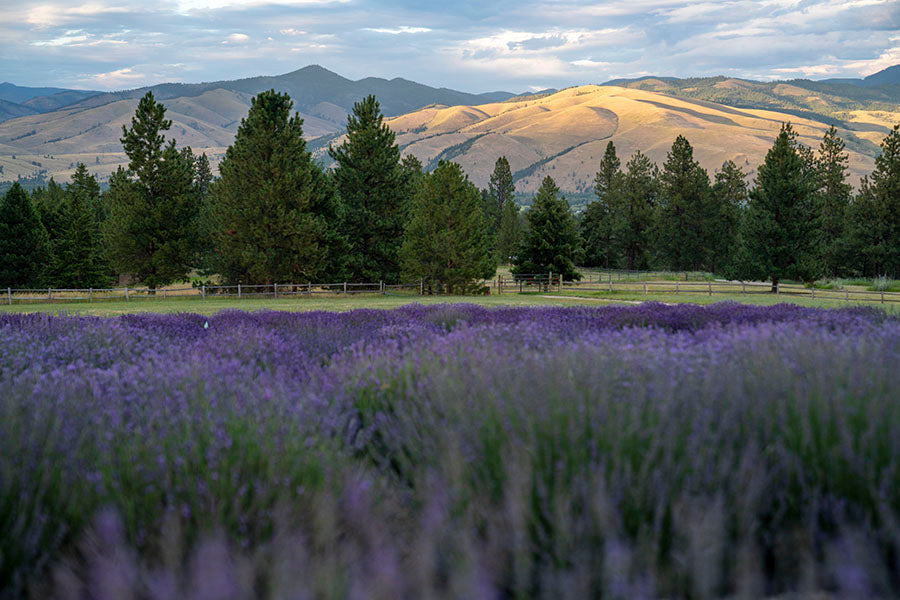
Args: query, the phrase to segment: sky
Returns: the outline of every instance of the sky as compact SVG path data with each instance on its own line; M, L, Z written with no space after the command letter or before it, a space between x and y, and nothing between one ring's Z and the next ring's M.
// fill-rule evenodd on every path
M470 92L503 91L516 92L603 82L614 78L653 75L684 77L722 75L756 79L862 77L900 62L900 1L896 0L618 0L583 2L576 0L445 0L438 2L407 0L0 0L0 80L22 85L104 90L127 89L171 81L190 83L285 73L315 63L354 80L369 76L403 79Z

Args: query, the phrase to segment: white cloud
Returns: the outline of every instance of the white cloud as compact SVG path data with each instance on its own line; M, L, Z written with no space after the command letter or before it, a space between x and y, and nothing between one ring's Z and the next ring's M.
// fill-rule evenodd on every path
M608 67L613 63L602 61L598 61L586 59L571 61L571 64L579 67L598 68L604 68Z
M390 35L407 34L425 33L433 31L432 29L424 27L401 26L396 28L364 28L363 30L377 33L392 34Z
M73 6L61 6L57 4L40 4L27 10L25 21L29 24L40 28L54 26L81 19L110 14L119 14L133 12L135 9L117 4L112 6L98 3L89 2Z
M247 42L251 39L247 34L239 33L233 33L228 35L225 41L221 42L224 44L242 44Z
M307 31L299 30L292 28L287 28L279 30L282 35L293 36L300 36L307 35Z

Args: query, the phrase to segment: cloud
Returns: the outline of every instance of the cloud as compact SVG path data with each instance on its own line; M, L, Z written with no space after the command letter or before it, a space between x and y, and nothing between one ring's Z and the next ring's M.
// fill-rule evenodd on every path
M395 35L402 34L411 34L432 32L432 29L424 27L401 26L396 28L365 28L362 30L379 33Z
M228 35L226 39L223 43L230 44L244 44L250 40L250 36L243 33L233 33Z
M86 77L85 80L93 82L107 88L111 88L124 85L126 86L145 79L145 75L141 73L135 72L133 68L127 67L104 73L95 74Z
M191 82L285 73L315 62L350 78L398 77L470 91L507 90L517 92L533 86L557 88L644 73L677 76L724 75L753 78L863 76L899 62L900 1L894 0L560 0L505 0L435 4L407 0L55 0L7 0L0 29L5 78L24 85L116 87L189 77Z

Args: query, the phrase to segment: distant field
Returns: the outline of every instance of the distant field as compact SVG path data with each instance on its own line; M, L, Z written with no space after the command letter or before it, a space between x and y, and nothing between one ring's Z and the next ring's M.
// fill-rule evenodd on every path
M203 300L198 298L166 299L147 299L126 301L76 302L0 305L0 312L27 313L41 312L54 314L59 313L106 316L139 313L175 313L188 312L202 314L212 314L229 308L249 311L262 310L278 310L299 312L319 310L344 311L363 308L372 309L391 309L413 303L427 304L466 303L484 306L532 306L580 304L596 306L597 300L556 299L527 294L505 294L501 296L382 296L376 295L364 296L273 299L244 299L228 298Z
M414 303L427 305L451 303L468 303L483 306L599 306L611 304L633 304L647 302L706 304L727 301L753 305L795 304L801 306L824 308L844 308L858 305L879 308L893 314L900 313L900 304L884 304L826 299L767 294L691 294L657 293L645 295L639 292L571 291L566 289L562 294L530 292L485 296L420 296L416 295L390 296L369 295L279 299L235 298L207 299L193 298L97 301L89 304L85 301L0 305L0 313L57 313L103 316L146 313L192 313L208 315L231 309L248 311L269 310L300 312L321 310L330 311L345 311L357 309L391 309Z

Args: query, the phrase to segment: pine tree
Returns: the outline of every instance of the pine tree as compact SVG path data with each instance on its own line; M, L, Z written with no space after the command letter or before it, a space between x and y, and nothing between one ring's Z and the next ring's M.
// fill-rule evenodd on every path
M548 176L543 180L530 209L526 214L529 229L512 270L513 274L542 274L550 272L557 274L568 280L577 280L581 277L575 268L575 263L580 257L580 241L577 225L566 200L558 196L559 190L552 178Z
M748 200L748 189L745 173L733 161L729 160L723 164L721 171L716 174L712 192L711 226L709 232L710 270L715 273L730 273L733 268L741 243L740 235L743 216Z
M67 191L77 191L83 194L88 200L90 209L94 215L93 219L97 227L97 233L99 236L99 228L102 223L108 216L108 212L103 204L101 200L101 192L99 184L95 176L88 171L84 163L79 162L72 176L72 180L67 186Z
M659 195L658 168L646 155L637 150L626 165L626 171L622 179L621 204L623 224L619 242L625 261L625 268L629 270L644 269L648 266L651 232L655 210Z
M384 281L394 283L400 280L400 265L399 252L402 240L405 197L408 192L408 173L400 164L400 151L395 142L395 133L384 123L380 107L374 96L369 96L354 104L352 115L348 116L346 140L338 148L329 148L329 154L337 163L333 174L345 211L342 232L351 245L348 261L349 277L355 281L371 282Z
M834 276L840 274L844 269L846 254L844 246L846 242L845 226L852 188L846 181L849 161L849 155L845 150L845 143L837 134L836 130L832 125L826 133L820 146L816 163L818 172L821 213L819 222L822 238L822 246L821 250L823 266L826 273Z
M771 278L774 290L781 279L787 278L811 281L819 275L821 266L817 258L818 252L816 230L815 183L810 177L807 162L798 150L795 134L789 123L783 126L772 148L768 151L763 164L759 168L755 186L750 193L744 237L749 263L744 266L742 278Z
M500 231L504 207L508 201L514 203L515 187L509 163L504 155L497 159L489 181L488 192L484 207L484 211L488 226L489 235L492 242L492 246L496 246L496 241Z
M174 140L167 144L163 133L171 127L171 121L165 119L165 106L155 101L150 91L139 102L130 128L123 127L122 143L129 158L129 169L125 177L133 180L134 185L127 187L128 192L123 195L117 193L107 194L110 215L104 227L112 263L120 271L147 285L152 290L185 277L196 261L198 200L193 184L193 167L176 148ZM124 191L126 187L118 185L116 191Z
M706 266L709 252L713 216L709 178L707 172L694 160L692 147L686 138L679 134L672 146L660 176L660 189L659 204L656 216L656 248L662 263L675 270L700 270Z
M900 277L900 124L884 138L881 144L881 153L876 159L875 168L871 175L863 178L859 194L852 204L849 212L850 216L849 246L861 270L865 275Z
M88 191L80 187L72 187L66 192L65 224L52 246L52 256L47 277L50 285L59 288L81 288L102 287L106 285L107 279L102 247L96 222L96 218Z
M501 263L508 264L515 259L523 238L523 232L521 222L521 217L517 206L514 201L510 200L504 205L502 214L500 229L497 238L496 251L496 255Z
M65 225L65 218L64 214L66 203L66 190L51 177L46 188L38 187L32 193L32 201L47 234L48 240L51 246L61 233Z
M336 230L340 215L340 208L333 185L311 158L302 135L302 120L297 113L291 114L293 103L288 95L269 90L254 97L247 117L243 119L233 142L219 166L220 177L211 187L211 211L215 226L213 235L218 273L229 283L292 283L341 277L340 258L345 249Z
M459 164L440 160L437 169L425 176L421 186L413 201L411 219L407 227L402 248L403 272L408 281L421 278L430 291L462 294L474 291L478 280L493 277L496 266L487 248L487 230L478 190L468 179Z
M594 180L594 190L597 200L588 204L581 225L581 231L584 242L585 262L586 266L602 266L607 269L614 268L619 265L620 254L619 239L625 226L622 217L622 174L620 170L621 163L617 156L614 144L609 141Z
M24 288L33 287L43 284L42 276L48 259L48 240L46 232L28 194L17 181L7 192L0 204L0 288Z

